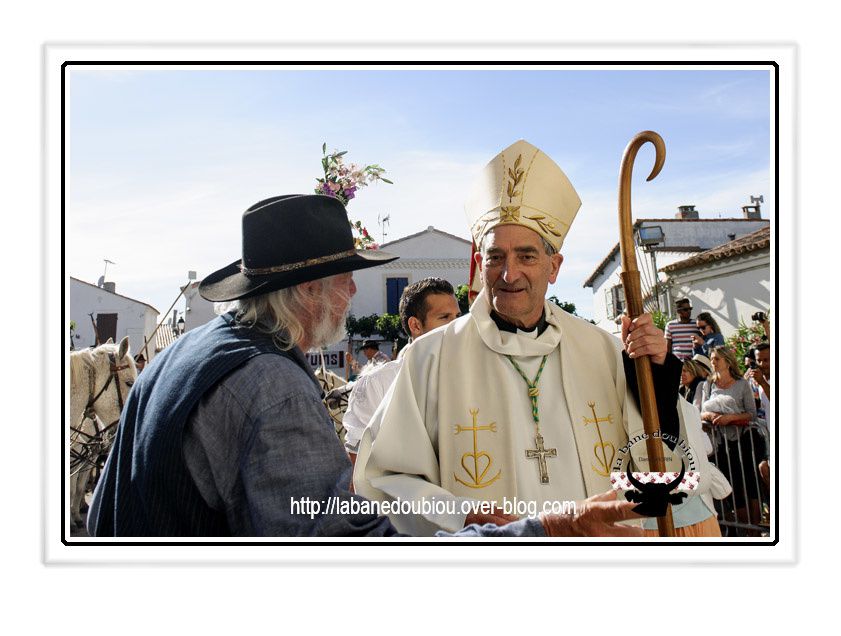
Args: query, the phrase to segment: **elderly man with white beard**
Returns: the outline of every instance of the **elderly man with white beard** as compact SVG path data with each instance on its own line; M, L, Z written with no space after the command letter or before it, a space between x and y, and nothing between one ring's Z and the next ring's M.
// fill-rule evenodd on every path
M321 390L302 352L334 343L344 338L346 315L356 289L351 271L387 263L397 258L381 251L356 251L346 212L340 201L324 195L288 195L260 201L243 213L243 258L206 277L199 286L202 297L215 302L237 302L210 323L185 334L152 361L129 394L114 445L91 504L87 529L92 536L388 536L398 534L387 518L362 505L367 501L347 491L352 468L322 402ZM574 516L545 515L500 528L492 525L473 526L457 534L468 536L539 536L576 533L631 517L630 507L593 503Z

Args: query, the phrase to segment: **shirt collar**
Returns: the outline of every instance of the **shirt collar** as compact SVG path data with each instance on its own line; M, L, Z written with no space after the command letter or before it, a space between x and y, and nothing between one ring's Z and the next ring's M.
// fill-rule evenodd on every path
M507 321L500 316L493 310L490 312L490 316L499 329L503 331L512 333L523 332L531 334L537 329L537 336L539 336L547 329L548 325L545 316L545 309L544 309L537 324L531 328L528 329L519 327Z

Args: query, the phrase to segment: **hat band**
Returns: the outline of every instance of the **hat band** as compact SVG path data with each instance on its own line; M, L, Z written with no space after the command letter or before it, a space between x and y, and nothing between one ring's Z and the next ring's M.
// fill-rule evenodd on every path
M356 255L356 250L352 249L341 252L288 264L263 268L248 268L240 264L241 273L247 276L253 276L286 272L334 261L344 258Z

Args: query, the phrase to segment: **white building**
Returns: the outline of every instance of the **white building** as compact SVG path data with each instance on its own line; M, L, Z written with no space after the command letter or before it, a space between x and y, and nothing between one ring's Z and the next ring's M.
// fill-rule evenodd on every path
M151 338L157 324L158 310L148 304L116 293L114 282L107 282L101 287L70 277L68 291L68 309L69 319L75 323L73 346L76 350L96 345L96 337L93 324L95 323L100 342L105 343L110 336L117 343L125 336L129 336L130 350L133 355L139 354L143 349L145 341ZM155 343L149 343L146 359L151 360L155 353Z
M660 228L664 237L658 246L644 248L637 246L636 253L646 311L653 311L657 306L654 290L656 280L660 309L667 315L674 315L674 301L680 297L680 292L666 284L666 275L661 272L668 266L769 226L769 221L760 217L758 206L743 206L744 218L700 219L693 206L681 206L676 218L638 219L634 224L634 233L637 238L641 228ZM618 242L584 283L584 287L591 287L594 293L593 318L597 325L611 333L619 333L618 318L625 309L625 298L620 278L621 266L620 250Z
M472 241L436 229L431 225L424 230L381 245L381 249L401 258L384 265L353 272L357 291L352 301L351 314L358 319L373 314L398 314L400 297L405 287L426 277L438 277L448 281L456 288L460 285L468 283ZM339 354L349 350L347 340L332 347L326 365L337 373L345 374L344 360L340 360L336 367L329 364L339 358ZM361 365L365 363L364 355L356 351L360 341L355 341L352 352ZM380 347L383 353L390 354L391 342Z
M185 302L184 318L185 320L185 332L205 324L217 316L214 310L214 303L208 301L201 297L198 290L200 281L195 281L182 288L184 292Z
M668 277L666 282L674 298L683 297L691 298L694 316L701 312L710 312L726 338L738 330L740 322L750 324L752 315L757 312L768 312L771 298L770 261L770 228L766 227L661 269Z
M428 277L439 277L448 281L455 287L468 283L472 241L429 227L422 231L381 245L381 250L397 255L399 259L383 265L354 272L357 292L353 299L351 312L356 318L372 314L397 314L400 296L406 286Z

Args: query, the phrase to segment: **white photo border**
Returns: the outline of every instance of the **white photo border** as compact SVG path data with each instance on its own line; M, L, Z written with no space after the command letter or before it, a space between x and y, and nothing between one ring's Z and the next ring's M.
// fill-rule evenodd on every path
M778 427L777 421L796 422L798 386L795 371L797 332L794 284L796 279L799 200L796 187L797 49L795 45L604 45L564 46L547 44L465 45L336 45L324 44L284 46L124 45L44 45L43 63L43 213L46 220L43 239L45 329L42 335L46 351L63 353L49 355L44 381L44 420L42 424L42 520L43 562L50 564L290 564L370 565L375 564L576 564L795 563L798 555L798 444L796 427ZM775 390L771 457L777 460L774 468L772 537L769 541L727 539L701 542L651 540L611 542L607 540L460 540L456 539L322 540L283 538L280 545L258 539L232 542L125 540L71 538L62 485L66 461L56 423L65 421L69 376L65 328L67 275L63 261L64 237L63 149L64 85L66 64L187 67L218 68L270 68L307 62L315 67L399 69L402 64L416 68L472 68L476 66L513 69L564 67L632 70L636 68L752 68L773 65L771 95L771 181L776 207L771 216L771 281L775 323L773 338L775 385L795 388L780 399ZM359 60L354 67L334 61L348 59ZM359 545L352 556L340 546ZM364 60L390 60L369 66Z

